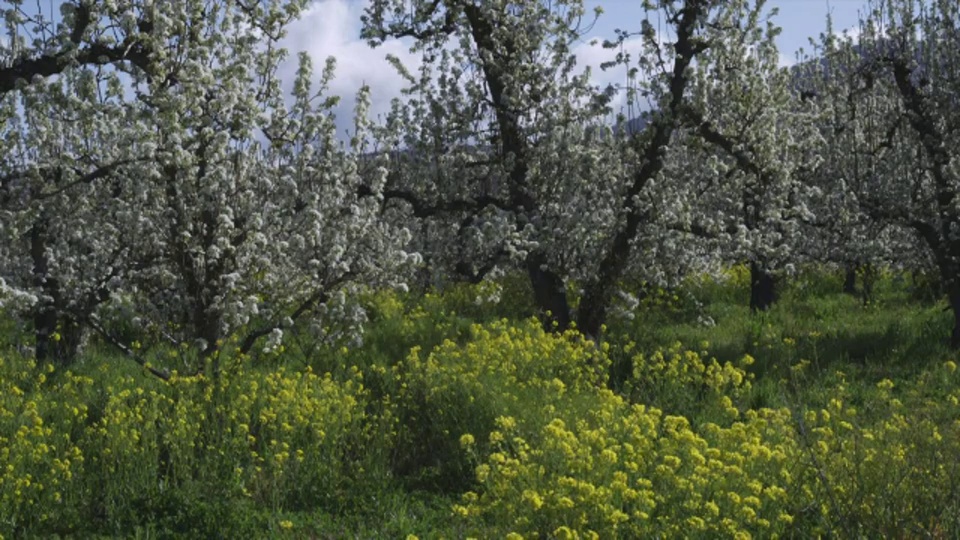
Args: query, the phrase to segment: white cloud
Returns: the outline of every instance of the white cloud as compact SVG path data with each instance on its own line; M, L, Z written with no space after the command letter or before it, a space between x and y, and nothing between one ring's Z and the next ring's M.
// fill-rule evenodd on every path
M291 59L281 73L286 81L292 81L296 68L296 59L299 51L305 51L311 56L318 79L327 58L333 55L337 60L336 76L331 84L330 93L341 97L341 103L336 109L338 125L341 131L352 128L353 112L356 92L365 84L371 88L371 114L374 118L387 112L391 99L398 96L404 83L396 71L384 58L389 54L399 57L411 72L419 67L419 57L409 52L410 42L398 40L389 40L377 48L372 48L360 38L361 16L369 0L319 0L312 3L299 20L290 26L283 44L290 52Z
M360 38L361 24L360 18L370 0L316 0L288 30L288 34L283 43L290 53L290 59L280 74L290 87L294 78L297 54L305 50L312 58L318 79L327 57L334 56L337 60L336 74L329 92L342 98L336 110L337 123L341 133L351 128L356 91L364 84L371 87L372 117L388 112L391 99L400 95L404 82L385 58L388 54L398 57L414 74L420 65L420 56L410 53L411 40L388 40L375 49ZM590 66L592 82L602 89L610 85L623 87L627 81L625 66L616 66L606 70L601 69L601 63L615 59L617 50L602 48L603 37L598 36L584 40L574 48L580 70ZM623 49L632 55L631 65L636 66L637 56L642 48L641 37L636 37L624 43ZM631 114L625 109L626 99L621 92L612 103L615 113Z

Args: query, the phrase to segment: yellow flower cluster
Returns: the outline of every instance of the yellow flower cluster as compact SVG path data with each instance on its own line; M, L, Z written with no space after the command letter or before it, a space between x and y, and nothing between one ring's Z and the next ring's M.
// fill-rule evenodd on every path
M596 387L605 384L609 360L603 352L572 331L560 336L546 333L537 320L532 319L515 326L504 319L488 325L472 325L470 332L470 338L464 347L447 339L423 360L418 349L414 349L400 369L408 371L411 382L418 377L436 379L437 385L431 385L430 390L435 396L459 385L482 387L484 379L505 377L510 384L515 384L518 388L537 387L562 395L567 390L577 390L584 387Z
M750 284L750 270L748 265L744 264L737 264L724 269L721 274L721 279L734 288L741 289L749 288Z
M357 370L343 380L307 371L289 372L281 368L266 374L239 367L214 381L203 376L175 377L168 383L132 375L106 376L100 381L68 372L51 374L48 369L28 363L13 365L0 360L0 536L34 529L55 518L59 528L69 525L65 518L97 507L108 523L137 523L141 506L171 490L185 489L191 485L217 486L225 496L249 497L270 508L317 503L342 491L341 487L362 465L359 449L368 430L361 373Z
M478 535L524 538L759 537L829 534L857 522L846 534L861 534L868 523L891 535L906 523L916 530L944 531L949 524L935 517L960 501L935 499L951 492L953 463L960 452L960 422L956 421L960 392L954 367L948 361L913 386L879 380L867 423L850 401L843 383L832 389L830 402L823 409L752 409L741 403L753 378L743 369L753 362L748 356L739 365L723 364L677 345L649 355L635 354L629 399L605 388L591 361L605 366L605 351L578 343L575 337L544 336L536 325L512 327L500 322L473 330L474 339L464 344L444 343L424 359L418 351L408 359L407 382L425 378L416 386L431 404L444 407L431 418L442 419L459 452L475 462L473 484L452 511ZM948 395L946 400L933 401L917 416L909 416L893 391L916 403L926 395ZM716 410L715 419L693 424L683 412L683 404ZM555 355L555 347L577 359L582 375ZM669 411L648 402L673 406Z
M23 360L21 365L6 361L0 356L0 535L18 528L24 529L47 522L56 516L55 509L62 506L65 498L78 496L77 479L82 476L85 455L70 435L72 430L86 419L86 405L62 400L77 396L91 383L90 379L67 374L63 386L65 390L54 400L44 400L40 392L52 370L52 366L39 366L31 360ZM63 419L62 423L55 424L48 419L55 416Z
M531 319L516 325L503 319L486 325L472 325L469 338L463 346L449 339L424 356L417 347L392 370L397 386L398 448L395 453L403 457L399 469L425 468L418 456L429 455L435 464L418 474L429 477L432 484L443 484L446 489L462 489L470 484L473 455L483 452L519 423L540 415L545 418L581 389L605 387L609 361L605 352L573 332L562 335L546 333L538 321ZM536 411L528 408L529 403L537 403Z
M833 396L825 407L819 410L808 410L798 421L802 429L799 438L806 447L803 460L816 475L800 488L807 499L817 501L822 523L844 524L853 521L870 524L872 532L880 536L896 536L906 530L919 531L922 535L935 537L960 525L960 518L955 511L959 500L955 490L960 452L960 383L951 361L947 361L938 369L926 371L915 381L893 383L889 378L878 381L876 397L855 407L847 384L842 382L830 391ZM941 394L946 398L930 399Z
M721 364L714 358L708 358L707 353L684 349L679 342L667 349L655 351L651 354L637 353L632 356L632 374L625 382L623 392L631 401L654 405L672 414L690 415L694 410L711 410L715 412L713 419L730 421L738 418L740 413L734 403L750 391L753 375L729 362ZM747 355L742 362L743 367L753 363L753 358ZM636 346L629 341L623 348L628 353Z
M177 401L176 424L171 426L170 446L176 449L173 467L195 475L203 464L195 459L194 448L222 456L235 490L243 496L276 508L313 502L333 494L347 467L330 457L349 453L351 445L361 442L365 432L364 391L361 373L355 368L345 382L335 381L329 373L321 375L309 370L289 371L281 367L266 374L239 369L224 374L215 383L201 378L176 380L172 386L184 394ZM216 437L209 443L212 428Z
M785 506L793 465L800 450L775 431L783 429L789 432L789 411L767 411L726 429L711 423L699 435L684 417L666 415L658 409L630 404L607 389L583 390L596 405L584 418L565 410L535 431L501 427L502 435L476 470L480 493L469 492L453 510L479 529L493 525L499 534L513 533L525 537L597 538L714 535L734 536L738 534L772 536L784 532L792 519Z

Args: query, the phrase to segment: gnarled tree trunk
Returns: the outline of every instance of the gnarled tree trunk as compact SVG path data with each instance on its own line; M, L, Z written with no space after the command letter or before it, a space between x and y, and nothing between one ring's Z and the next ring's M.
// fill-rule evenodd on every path
M64 312L64 303L59 281L49 274L47 218L41 215L35 222L30 231L30 249L33 266L33 276L34 284L42 293L41 301L35 309L33 317L35 343L34 347L35 357L39 362L52 361L61 366L67 366L75 360L78 353L82 335L82 327Z
M754 312L767 310L776 302L777 298L776 282L775 277L758 262L752 261L750 265L750 309Z
M948 298L950 307L953 313L953 324L951 332L950 345L952 349L960 349L960 284L952 284L949 289Z
M545 328L552 330L562 331L569 328L571 322L570 309L566 295L566 287L563 279L557 274L541 264L543 256L538 254L532 254L526 262L528 274L533 290L536 303L540 309Z
M857 296L856 283L856 278L857 268L855 264L847 264L845 268L843 288L843 293L853 296Z

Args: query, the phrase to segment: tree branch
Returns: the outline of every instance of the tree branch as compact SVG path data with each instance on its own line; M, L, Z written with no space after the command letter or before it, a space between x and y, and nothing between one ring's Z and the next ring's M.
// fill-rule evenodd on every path
M165 381L169 381L172 375L165 370L160 370L153 367L141 356L118 340L108 332L95 320L95 316L90 316L83 319L82 320L99 334L110 344L119 350L126 356L134 361L153 375Z
M510 211L509 205L495 197L482 195L467 199L457 199L428 204L422 200L412 191L400 189L387 189L381 192L385 200L397 200L405 202L411 206L414 216L420 218L434 217L441 214L460 212L478 212L490 205L505 211ZM375 196L374 191L368 186L363 185L358 188L357 193L359 197Z
M292 321L296 321L305 314L313 310L319 305L326 303L329 299L329 292L332 288L355 276L351 271L335 279L332 283L326 284L315 292L298 306L289 317ZM275 330L283 327L282 322L276 322L256 329L247 334L240 346L240 354L247 354L253 347L257 340L269 334Z
M129 37L118 45L110 47L100 44L92 44L74 53L68 50L62 51L52 54L45 54L35 57L16 60L11 65L0 68L0 96L15 89L20 80L28 82L37 77L46 77L60 73L73 64L82 65L107 65L127 60L148 74L151 73L149 55L140 39Z

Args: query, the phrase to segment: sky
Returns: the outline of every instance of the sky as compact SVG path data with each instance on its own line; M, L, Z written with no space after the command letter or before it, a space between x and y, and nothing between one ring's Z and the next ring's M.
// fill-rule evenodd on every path
M371 87L372 114L381 115L388 111L390 100L398 94L402 81L393 69L383 59L388 53L398 57L412 70L417 66L417 58L408 52L410 41L388 41L376 49L371 49L360 38L360 16L369 0L315 0L301 19L290 28L285 44L294 59L297 51L307 50L319 72L327 56L337 56L337 76L331 87L331 92L342 97L342 103L337 110L339 127L348 129L356 91L363 83ZM796 62L796 53L802 49L811 52L810 39L825 31L828 12L832 14L835 30L851 29L857 26L860 11L866 6L865 0L768 0L768 7L780 10L774 21L783 28L778 40L782 64L787 65ZM594 39L612 38L617 28L637 30L643 14L640 0L584 0L589 13L598 5L604 13L576 49L580 65L591 66L595 82L601 86L623 79L623 72L604 72L599 69L599 63L609 58L610 51L589 44ZM292 74L294 65L284 70Z
M385 60L387 53L396 56L413 72L418 66L417 57L409 52L410 40L391 40L372 50L359 36L361 27L360 18L370 0L314 0L299 21L288 28L288 34L283 44L290 51L289 60L280 73L292 87L298 51L307 51L312 57L317 79L329 55L337 58L337 75L330 88L330 93L341 96L341 103L336 110L341 135L350 128L356 92L364 83L371 88L372 115L384 115L389 109L390 100L398 95L404 81ZM788 65L796 62L796 54L802 47L811 52L809 40L825 30L827 13L832 13L835 30L856 29L860 12L866 6L866 0L767 0L768 8L777 8L779 13L774 20L783 29L778 41L781 52L781 64ZM588 14L597 6L603 8L603 14L575 49L579 65L591 67L594 83L601 87L622 81L625 76L622 69L604 72L599 67L600 63L610 59L612 52L590 42L614 37L617 28L634 31L638 29L643 16L641 0L584 0ZM24 8L30 13L32 3L27 1Z
M816 37L826 29L827 12L832 14L836 31L856 27L859 19L859 13L866 4L865 0L767 0L767 8L777 8L780 13L773 19L783 30L778 43L785 60L793 61L796 53L801 47L809 50L809 37ZM615 28L631 28L631 21L639 22L642 12L640 0L585 0L589 10L598 5L606 12L595 27L596 32L607 35L612 35Z

